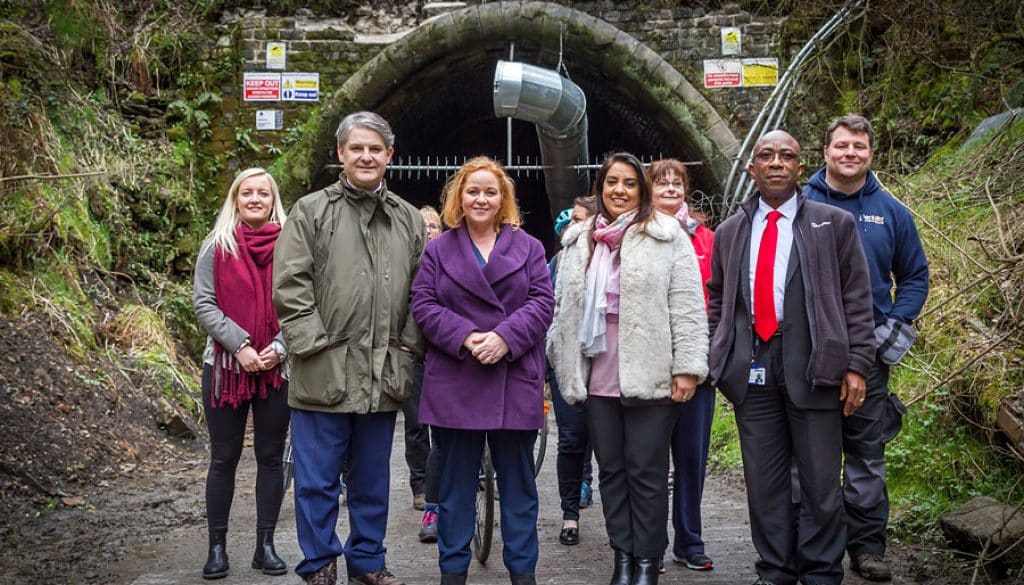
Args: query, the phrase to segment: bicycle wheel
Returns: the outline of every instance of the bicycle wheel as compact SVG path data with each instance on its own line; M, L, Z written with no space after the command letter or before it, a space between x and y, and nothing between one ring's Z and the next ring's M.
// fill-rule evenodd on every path
M535 478L538 477L545 457L548 436L549 424L549 418L548 414L550 401L545 401L544 408L544 418L542 427L538 433L534 448L534 457L535 465L534 472Z
M481 467L476 498L476 521L472 544L476 560L485 565L491 551L494 529L495 479L494 471L490 456L489 449L485 446L481 462Z
M290 437L286 442L282 464L283 471L284 489L286 493L291 486L294 478L294 463L292 455L292 447Z

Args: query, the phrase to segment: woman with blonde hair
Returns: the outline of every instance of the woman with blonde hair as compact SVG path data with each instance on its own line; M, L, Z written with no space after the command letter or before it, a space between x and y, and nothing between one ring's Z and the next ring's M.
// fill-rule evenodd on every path
M194 309L201 325L208 332L202 379L203 403L210 439L210 463L205 487L210 551L201 575L206 579L224 578L230 571L225 541L234 489L235 473L242 450L249 409L253 412L254 450L257 462L256 496L257 504L256 548L251 566L269 575L284 575L288 570L274 549L273 537L283 497L282 457L290 418L287 395L286 349L272 301L272 263L275 244L285 217L277 185L272 176L260 167L243 170L232 183L213 228L201 247L196 263L194 283Z
M543 422L544 351L543 340L552 315L553 297L542 244L523 230L512 181L498 162L482 156L467 161L445 185L442 218L451 229L427 244L412 290L412 312L428 344L420 407L420 421L431 425L440 452L438 542L442 585L466 584L475 519L475 504L480 461L485 444L489 447L500 494L503 559L514 585L534 585L538 550L537 523L538 499L534 473L533 446Z

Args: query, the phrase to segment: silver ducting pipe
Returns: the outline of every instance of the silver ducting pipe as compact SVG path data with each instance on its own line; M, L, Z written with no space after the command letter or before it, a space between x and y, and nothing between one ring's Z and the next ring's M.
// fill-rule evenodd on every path
M496 117L509 117L533 123L537 126L542 162L545 167L545 185L549 200L552 216L572 204L574 197L588 192L589 182L586 172L575 167L589 163L588 130L585 93L576 84L554 71L517 62L498 61L494 81L494 108Z

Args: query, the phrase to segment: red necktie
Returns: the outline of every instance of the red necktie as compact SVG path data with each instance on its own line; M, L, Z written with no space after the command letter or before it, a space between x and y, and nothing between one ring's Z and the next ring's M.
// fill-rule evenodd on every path
M776 210L767 213L767 224L760 241L755 273L754 294L753 308L755 317L754 328L757 334L762 340L767 341L774 335L778 328L774 299L774 268L778 235L777 220L781 217L782 213Z

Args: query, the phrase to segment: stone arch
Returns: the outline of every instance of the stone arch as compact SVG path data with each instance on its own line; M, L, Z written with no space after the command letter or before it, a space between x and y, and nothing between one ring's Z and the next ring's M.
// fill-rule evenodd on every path
M501 2L476 5L431 19L388 46L355 72L325 105L322 130L316 140L318 153L332 151L334 129L342 115L361 108L377 111L391 122L396 132L396 151L400 154L450 154L423 150L443 143L466 150L452 155L491 153L504 159L505 121L494 117L491 98L494 64L508 57L509 43L515 42L515 60L553 69L558 62L560 29L562 29L565 62L572 78L587 93L592 157L619 148L701 162L691 175L692 185L718 200L739 144L720 115L683 75L643 43L605 21L576 10L548 2ZM332 161L326 154L311 168L314 186L333 180L334 171L323 167ZM532 126L525 124L512 138L524 149L537 148Z

